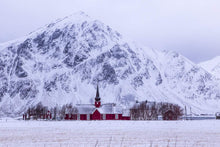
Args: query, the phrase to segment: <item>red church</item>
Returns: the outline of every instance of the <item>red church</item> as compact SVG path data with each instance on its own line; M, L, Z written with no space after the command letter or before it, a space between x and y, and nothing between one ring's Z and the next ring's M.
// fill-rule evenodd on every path
M123 111L122 107L118 106L114 103L101 104L101 99L99 95L99 89L97 85L96 97L95 98L95 103L94 105L90 104L77 104L76 106L77 110L77 114L66 114L65 119L68 120L130 120L130 116L129 111L126 112L125 110Z

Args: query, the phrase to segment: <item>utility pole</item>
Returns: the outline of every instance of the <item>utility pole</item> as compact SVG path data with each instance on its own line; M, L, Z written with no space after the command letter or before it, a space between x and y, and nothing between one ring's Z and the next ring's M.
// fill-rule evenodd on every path
M192 120L192 111L190 106L190 120Z
M185 120L187 120L187 110L185 105Z

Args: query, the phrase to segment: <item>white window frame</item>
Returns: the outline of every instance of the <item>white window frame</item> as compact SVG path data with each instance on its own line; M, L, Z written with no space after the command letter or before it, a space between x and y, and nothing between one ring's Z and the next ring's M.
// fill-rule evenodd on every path
M119 119L119 118L118 114L115 114L115 119Z
M87 114L87 120L90 120L90 114Z

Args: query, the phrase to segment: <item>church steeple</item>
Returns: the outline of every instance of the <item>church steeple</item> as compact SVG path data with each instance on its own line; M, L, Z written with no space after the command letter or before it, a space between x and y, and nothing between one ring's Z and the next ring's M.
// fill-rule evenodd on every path
M98 84L97 86L96 96L95 99L96 101L100 101L99 90Z
M99 93L99 88L97 84L96 96L95 99L95 105L96 107L100 107L101 104L100 99L101 99Z

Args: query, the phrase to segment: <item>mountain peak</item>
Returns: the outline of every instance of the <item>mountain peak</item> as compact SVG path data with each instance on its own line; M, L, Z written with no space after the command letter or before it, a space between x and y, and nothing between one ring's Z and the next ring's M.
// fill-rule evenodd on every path
M63 28L69 25L76 24L80 24L86 21L93 21L93 19L87 15L87 14L82 11L79 11L65 17L57 19L48 24L43 27L40 28L35 31L34 31L29 34L34 34L38 32L41 32L47 30L52 30L60 28Z
M216 77L220 79L220 56L217 56L215 57L210 60L199 63L199 65L209 72L216 76Z
M220 98L219 84L213 80L211 75L201 68L177 53L173 52L163 52L139 46L123 39L120 34L101 22L91 18L81 11L61 19L59 19L22 38L22 40L17 40L16 43L10 43L6 46L1 46L0 59L0 110L6 114L18 114L25 110L30 106L40 102L49 107L71 103L75 104L80 103L93 103L95 88L98 80L102 95L102 101L106 103L111 102L115 102L126 107L130 107L136 100L145 101L163 101L176 103L182 106L193 107L194 112L213 112L214 109L220 108L220 105L215 106L212 102ZM213 101L205 101L208 99Z
M72 23L76 23L78 21L79 22L89 20L91 20L91 17L90 17L85 13L82 11L78 11L80 12L76 12L68 16L61 18L60 18L54 21L56 22L53 23L69 23L67 22Z

